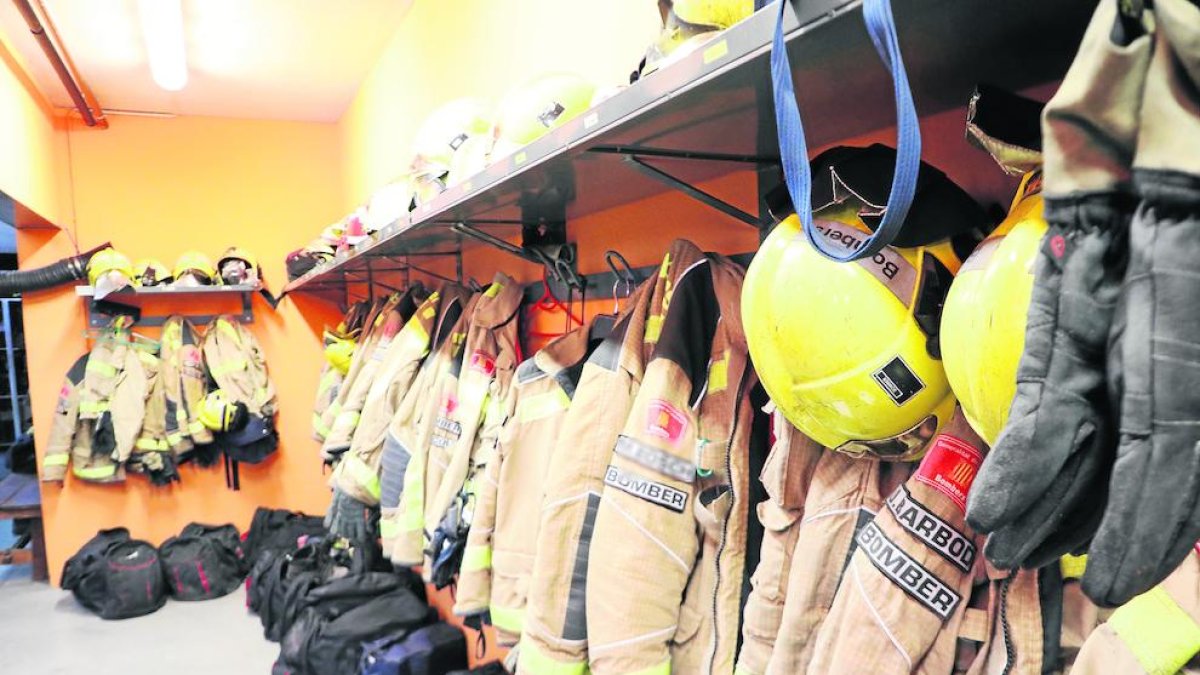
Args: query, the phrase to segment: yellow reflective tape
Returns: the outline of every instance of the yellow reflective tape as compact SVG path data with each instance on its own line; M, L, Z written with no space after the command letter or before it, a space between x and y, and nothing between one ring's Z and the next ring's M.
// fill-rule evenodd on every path
M79 413L84 414L101 413L109 409L109 404L106 402L100 402L84 401L79 403L78 407Z
M716 60L721 58L728 54L728 44L725 39L721 39L703 51L702 58L705 65L709 64Z
M762 675L756 671L752 670L746 666L740 663L735 666L734 675Z
M490 284L487 289L483 292L483 296L489 298L493 298L497 296L504 287L504 285L498 282L493 282L495 283Z
M80 478L91 479L107 478L115 475L117 466L113 465L90 467L81 467L76 464L73 468L73 473Z
M1200 627L1170 596L1162 587L1158 586L1132 600L1115 611L1107 622L1144 669L1148 675L1170 675L1179 671L1200 649Z
M334 427L343 426L347 426L352 429L357 427L359 421L361 416L359 412L353 411L347 411L340 413L334 423Z
M117 368L113 365L92 359L89 359L84 370L106 377L114 377L117 373Z
M645 334L644 341L647 343L657 343L661 333L663 321L663 316L659 315L653 315L647 318L645 325Z
M728 374L729 356L727 350L725 354L720 360L712 362L709 367L707 393L711 394L725 390L728 385Z
M492 603L489 607L489 612L492 624L497 627L510 633L519 634L523 631L525 612L523 608L515 608L503 607Z
M421 314L422 317L426 319L431 319L435 316L436 312L435 308L432 306L428 306Z
M142 450L153 451L159 451L167 449L167 445L165 441L161 441L153 438L139 438L135 443L135 448Z
M526 423L551 416L568 409L570 402L570 397L560 388L553 391L523 398L518 404L516 415L519 422Z
M1075 555L1067 554L1062 557L1060 561L1061 572L1064 579L1080 579L1083 575L1086 568L1087 559L1087 555Z
M206 428L203 423L197 420L189 423L188 426L188 431L192 434L201 434Z
M460 572L471 572L487 570L491 568L492 552L491 546L466 546L460 566Z
M229 373L246 369L249 362L245 359L235 359L223 364L214 366L210 364L210 371L215 378Z
M540 651L531 641L522 639L518 649L518 671L524 675L583 675L588 672L586 662L579 661L567 662L558 661Z
M319 390L324 390L333 385L338 378L338 372L332 369L327 371L323 377L320 380L318 387Z
M660 268L659 274L659 278L664 279L668 278L669 271L671 264L671 258L669 252L664 258Z
M68 454L56 454L52 455L46 455L43 460L43 466L64 466L68 464L69 458Z
M167 442L171 445L176 445L180 443L184 440L184 434L177 432L168 434L167 438Z
M316 431L323 436L327 436L330 432L330 430L323 422L322 414L314 412L312 422L315 431Z
M239 333L230 322L223 320L219 320L216 327L240 345L241 343L241 337Z
M392 518L385 518L380 521L380 531L382 539L395 539L400 532L398 524Z
M352 479L377 501L380 497L381 489L379 475L357 455L349 455L343 459L344 470L350 472Z

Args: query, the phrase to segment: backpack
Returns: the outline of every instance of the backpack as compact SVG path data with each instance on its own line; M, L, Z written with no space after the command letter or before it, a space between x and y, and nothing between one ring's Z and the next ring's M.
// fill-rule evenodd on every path
M241 584L245 575L240 536L235 527L231 525L215 526L192 523L184 528L180 535L171 538L162 544L160 552L170 594L178 600L193 601L212 599L229 594Z
M283 509L268 509L260 506L255 512L243 543L243 549L248 566L253 566L264 552L268 550L291 552L298 548L298 539L307 536L319 536L326 533L322 517L308 515Z
M104 619L115 620L151 614L166 603L166 591L162 569L157 550L147 542L131 539L127 528L116 528L101 531L65 563L61 584L63 588L72 592L79 603Z
M363 651L363 643L388 635L404 635L434 619L435 611L401 585L402 581L394 576L388 583L395 586L382 594L369 592L391 574L370 573L359 576L363 578L342 585L341 589L316 589L308 595L308 603L287 632L282 642L278 664L294 675L338 675L355 672Z
M466 639L459 628L444 622L439 622L417 630L406 636L390 636L364 645L359 667L359 675L442 675L450 671L468 668Z

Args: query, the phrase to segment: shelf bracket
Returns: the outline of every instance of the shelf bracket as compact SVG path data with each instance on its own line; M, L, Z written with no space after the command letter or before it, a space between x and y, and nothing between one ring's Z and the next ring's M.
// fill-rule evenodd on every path
M169 316L145 316L140 307L114 301L92 299L87 303L88 313L88 325L93 328L104 328L117 316L131 316L139 327L162 327ZM246 324L253 323L252 291L243 291L238 294L241 300L241 312L234 317L241 323ZM171 315L179 315L195 324L206 324L225 314L190 314L183 312L176 312Z
M656 167L649 165L636 155L628 155L624 158L632 167L647 176L683 193L689 197L756 229L760 229L763 225L759 218L731 204Z

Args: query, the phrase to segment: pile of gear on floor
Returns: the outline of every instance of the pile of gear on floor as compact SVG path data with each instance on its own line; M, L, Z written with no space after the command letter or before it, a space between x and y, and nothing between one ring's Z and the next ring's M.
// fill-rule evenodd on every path
M377 238L380 232L452 187L465 184L492 164L510 157L527 145L565 125L620 91L620 87L602 88L576 73L553 72L539 75L510 89L495 106L479 98L458 98L434 109L419 127L412 144L413 154L407 172L375 191L367 202L340 220L324 228L310 243L286 256L288 279L295 279L360 244ZM723 30L754 14L755 0L659 0L658 4L663 27L630 76L630 83L638 81L696 51Z
M233 316L222 315L200 332L183 316L167 317L159 340L152 340L134 333L132 317L118 316L94 337L93 348L71 365L60 390L41 473L42 481L62 483L69 471L75 479L96 483L122 483L128 472L144 475L155 485L166 486L181 480L180 467L191 462L203 468L224 461L228 486L239 488L239 463L259 464L272 455L279 444L275 424L278 398L268 375L264 354L254 334Z
M897 151L883 146L831 148L811 161L804 210L776 226L748 268L678 240L616 318L594 320L523 359L518 332L522 288L502 272L481 292L446 283L432 293L419 285L351 310L330 332L313 425L334 493L327 522L336 535L382 539L384 556L440 587L455 585L455 611L471 626L492 625L518 672L786 673L1169 672L1200 665L1200 579L1196 401L1197 325L1194 220L1200 197L1200 152L1178 151L1198 138L1196 33L1200 9L1185 0L1156 1L1154 9L1103 0L1059 94L1046 106L999 93L972 100L968 137L1021 182L1007 214L989 214L935 167L914 163L915 195L897 239L879 247L871 234L884 227Z
M225 596L245 585L247 609L260 617L266 638L280 644L280 654L272 670L276 675L445 675L449 673L484 675L505 672L495 663L467 670L467 643L461 630L437 618L426 602L425 587L418 576L407 570L394 571L380 556L377 541L356 542L329 534L320 518L283 510L259 508L244 538L233 525L212 526L193 523L157 548L148 542L132 539L125 528L102 530L64 565L61 584L85 607L105 619L124 619L154 613L170 599L200 602Z

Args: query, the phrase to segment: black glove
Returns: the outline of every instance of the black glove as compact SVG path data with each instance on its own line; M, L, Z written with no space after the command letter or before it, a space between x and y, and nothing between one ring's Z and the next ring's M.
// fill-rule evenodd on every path
M1043 124L1045 155L1045 213L1049 228L1034 266L1034 285L1028 314L1024 350L1017 373L1017 389L1007 424L981 468L969 498L967 520L974 530L991 534L984 553L997 567L1038 566L1085 546L1096 529L1115 447L1114 406L1108 395L1106 372L1107 347L1125 267L1130 206L1129 178L1151 41L1139 23L1117 13L1117 0L1101 0L1077 56L1059 91L1046 108Z
M166 452L147 452L142 454L139 460L142 468L153 485L158 486L168 486L173 482L181 481L172 453Z
M431 544L426 553L432 561L431 580L437 589L441 589L453 583L459 571L466 546L469 524L463 519L463 497L461 495L447 512L431 537Z
M115 432L110 411L104 411L94 423L92 434L91 450L93 458L112 458L116 447Z
M1118 606L1157 585L1181 564L1200 536L1200 276L1200 123L1200 7L1187 0L1155 0L1154 54L1146 81L1134 175L1141 201L1133 218L1130 237L1130 260L1125 281L1124 334L1119 355L1109 366L1121 368L1123 383L1120 420L1120 440L1103 518L1092 545L1082 582L1085 593L1101 606Z
M357 542L377 539L379 535L379 510L377 506L368 506L336 488L325 521L326 527L335 535Z

